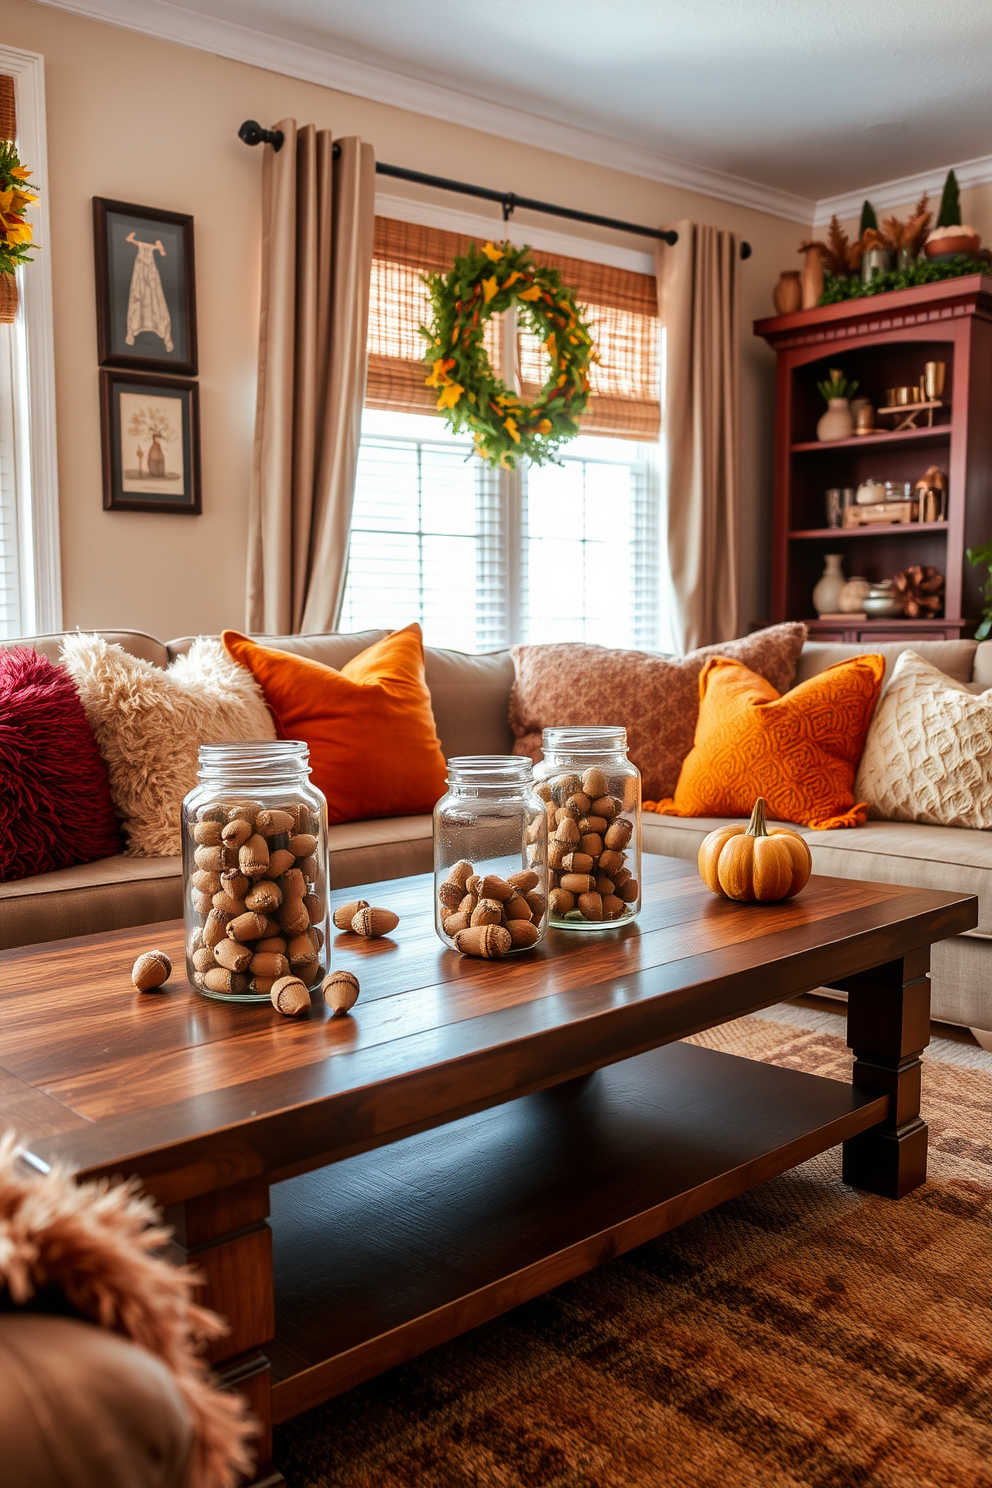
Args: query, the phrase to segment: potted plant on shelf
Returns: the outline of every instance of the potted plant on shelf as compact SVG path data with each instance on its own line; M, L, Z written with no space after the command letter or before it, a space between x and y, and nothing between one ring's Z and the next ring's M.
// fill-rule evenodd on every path
M945 180L936 226L926 239L925 252L929 259L947 260L961 254L973 254L981 247L981 237L975 228L961 223L960 195L955 173L952 169Z
M19 299L14 271L19 264L32 262L26 251L32 242L32 228L24 219L27 207L38 199L37 192L28 189L25 183L31 172L21 165L14 144L9 141L0 141L0 323L13 324Z
M817 425L817 439L826 442L849 438L853 435L854 423L850 407L850 399L859 387L858 381L849 381L840 369L832 368L829 374L829 379L818 383L818 389L828 405L827 410L821 417Z

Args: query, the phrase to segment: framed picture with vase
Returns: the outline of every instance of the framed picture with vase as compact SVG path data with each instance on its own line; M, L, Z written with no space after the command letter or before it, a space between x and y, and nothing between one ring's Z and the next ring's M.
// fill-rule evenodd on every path
M101 365L194 376L198 373L193 232L193 216L95 197L93 201L96 275L98 358Z
M190 381L105 369L100 372L103 490L104 509L199 515L201 507L198 385Z

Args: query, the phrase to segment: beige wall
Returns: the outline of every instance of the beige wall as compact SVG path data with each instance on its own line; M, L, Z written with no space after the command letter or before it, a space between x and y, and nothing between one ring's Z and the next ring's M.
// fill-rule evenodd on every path
M750 333L751 319L771 312L771 291L781 267L793 265L801 229L778 218L302 82L21 0L3 0L0 41L45 55L49 141L48 189L54 286L65 626L136 628L164 638L244 623L245 535L254 404L259 258L259 154L238 142L236 128L249 116L267 123L287 115L371 141L380 159L429 172L482 182L617 218L661 224L689 216L744 233L755 249L744 269L745 303L743 409L744 519L741 552L742 624L765 615L774 358ZM204 508L201 518L102 511L91 199L96 195L190 213L195 216ZM389 180L388 192L399 195L404 185Z

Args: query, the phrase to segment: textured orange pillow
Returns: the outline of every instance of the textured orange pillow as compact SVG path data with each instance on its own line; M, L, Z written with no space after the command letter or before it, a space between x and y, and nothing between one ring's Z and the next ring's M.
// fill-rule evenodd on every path
M340 671L315 661L262 645L235 631L224 631L222 640L229 654L253 673L274 716L278 736L307 742L313 781L327 798L329 823L430 812L445 790L446 769L425 681L421 626L414 624L386 637L346 663Z
M683 763L674 797L645 804L646 809L677 816L748 816L758 795L766 798L768 816L821 829L863 825L866 819L866 804L854 802L853 783L885 669L883 656L865 655L838 663L781 695L769 682L737 661L720 657L708 660L699 676L700 708L693 747Z

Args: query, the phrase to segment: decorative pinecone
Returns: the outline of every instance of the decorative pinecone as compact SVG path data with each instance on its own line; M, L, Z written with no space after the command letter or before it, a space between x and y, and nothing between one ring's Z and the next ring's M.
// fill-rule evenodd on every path
M910 618L935 617L942 609L944 578L933 566L912 565L906 570L896 574L892 582L898 600L902 607L904 615Z

